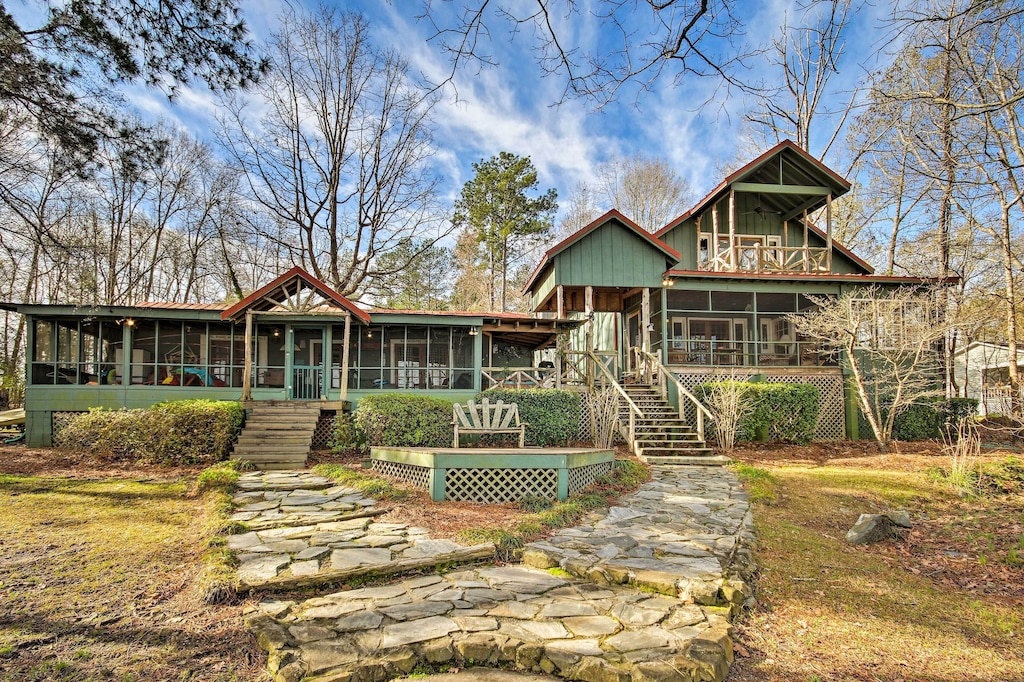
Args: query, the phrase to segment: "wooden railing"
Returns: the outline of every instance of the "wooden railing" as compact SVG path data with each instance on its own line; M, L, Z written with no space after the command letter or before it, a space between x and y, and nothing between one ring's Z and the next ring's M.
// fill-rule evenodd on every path
M727 249L721 252L715 257L708 256L708 260L699 264L699 270L718 272L789 273L814 273L827 272L829 268L828 248L818 247L786 247L756 244L735 246L735 264L731 251Z
M662 365L659 357L634 346L631 350L634 357L634 365L639 381L658 388L662 398L667 400L667 386L669 382L673 384L677 393L680 419L686 421L685 410L687 402L694 406L696 415L695 422L695 429L700 440L705 440L705 418L711 419L712 415L704 405L683 385L677 376Z
M636 417L643 418L643 413L618 382L617 375L609 371L606 352L599 354L592 351L587 351L588 369L593 369L587 375L593 378L589 384L591 392L600 388L610 387L617 393L619 401L624 401L628 411L628 420L625 428L620 429L632 452L636 453Z

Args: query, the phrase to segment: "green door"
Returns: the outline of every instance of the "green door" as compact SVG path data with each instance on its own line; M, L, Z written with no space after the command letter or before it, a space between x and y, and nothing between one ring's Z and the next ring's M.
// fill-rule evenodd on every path
M291 335L292 360L291 381L289 389L289 398L295 400L320 400L326 396L325 377L326 360L325 356L324 329L320 327L292 327L290 331Z

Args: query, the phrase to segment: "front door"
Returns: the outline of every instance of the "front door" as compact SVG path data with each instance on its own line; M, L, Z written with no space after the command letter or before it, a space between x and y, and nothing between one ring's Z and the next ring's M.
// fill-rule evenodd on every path
M324 329L320 327L292 327L290 331L291 335L292 361L292 378L289 394L290 399L299 400L318 400L324 397L325 356Z

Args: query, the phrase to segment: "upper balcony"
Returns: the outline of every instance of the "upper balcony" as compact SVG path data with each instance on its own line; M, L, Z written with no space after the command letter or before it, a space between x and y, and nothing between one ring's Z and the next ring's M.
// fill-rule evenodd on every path
M819 274L831 272L831 250L827 247L811 247L807 246L785 247L773 242L773 238L740 236L730 250L727 241L721 243L717 254L708 251L707 246L708 239L701 239L701 247L698 253L698 270L714 272L773 273L796 274L802 273Z

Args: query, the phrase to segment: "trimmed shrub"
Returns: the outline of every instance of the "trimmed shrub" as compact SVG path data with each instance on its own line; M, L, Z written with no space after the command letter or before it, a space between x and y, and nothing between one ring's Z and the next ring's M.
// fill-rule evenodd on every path
M893 422L892 439L900 441L909 441L929 439L938 437L941 424L941 419L936 408L936 403L929 403L921 402L907 406L897 414Z
M924 401L908 406L895 417L892 435L894 440L906 441L930 439L939 437L942 431L956 430L960 423L977 415L978 399L974 398L951 398L953 399Z
M226 458L244 420L244 410L238 402L203 400L165 401L146 409L112 410L95 409L72 418L56 439L56 446L90 449L111 460L170 465L209 464Z
M366 434L357 426L354 415L347 413L339 413L332 422L331 434L328 446L333 452L337 453L347 450L365 450L367 442Z
M355 427L365 436L366 444L372 446L399 447L450 447L453 439L452 414L452 402L441 398L403 394L382 394L360 398L354 414Z
M820 406L820 391L815 385L800 383L751 383L755 406L746 430L757 433L767 428L768 440L799 444L807 444L813 440L816 430Z
M804 444L811 442L815 434L820 406L820 390L812 384L789 383L736 382L743 386L744 395L742 399L751 401L751 408L741 419L737 429L737 440L752 440L762 433L771 441ZM715 383L705 383L695 387L694 393L703 402L710 393Z
M579 430L582 413L582 395L577 392L560 389L499 389L486 390L478 394L476 399L488 398L492 403L500 400L507 404L516 402L521 420L527 423L525 439L528 444L541 447L550 446L566 446L571 442L579 440Z

